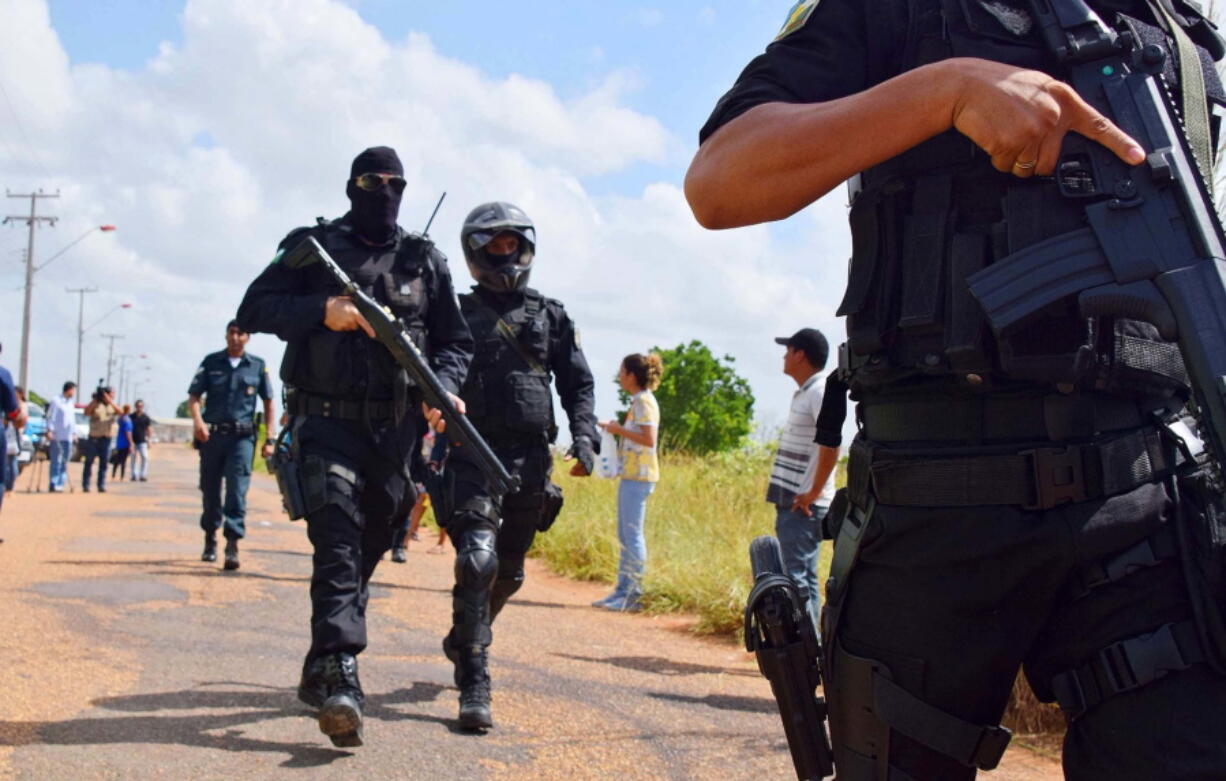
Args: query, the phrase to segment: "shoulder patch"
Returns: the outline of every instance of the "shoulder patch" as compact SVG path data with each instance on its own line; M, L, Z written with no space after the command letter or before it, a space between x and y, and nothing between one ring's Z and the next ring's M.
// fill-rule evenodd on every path
M788 13L787 19L774 40L779 41L800 29L804 26L818 5L819 0L798 0L792 7Z

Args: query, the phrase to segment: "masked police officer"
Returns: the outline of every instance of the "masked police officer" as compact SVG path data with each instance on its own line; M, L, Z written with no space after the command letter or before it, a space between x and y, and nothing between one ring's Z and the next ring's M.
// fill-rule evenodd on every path
M457 551L453 597L453 627L442 646L455 665L455 679L460 689L460 724L467 729L484 729L492 726L487 650L492 640L490 624L524 581L524 558L537 532L547 529L561 508L561 489L549 481L552 465L550 446L557 432L550 386L555 383L570 424L574 476L591 474L595 452L594 381L579 344L578 332L560 302L527 287L537 245L534 224L520 208L498 201L473 208L463 224L461 242L470 273L478 284L459 301L475 342L475 356L461 394L471 420L509 471L520 476L521 490L501 498L491 494L464 448L452 448L445 475L453 491L447 529Z
M1084 204L1062 195L1052 175L1066 133L1088 137L1131 166L1144 162L1147 151L1078 96L1048 49L1029 0L803 0L794 5L778 38L748 66L708 120L685 184L690 204L703 226L726 228L788 217L855 174L850 219L854 251L840 314L848 317L844 361L862 429L851 450L845 508L832 516L836 543L824 622L831 735L840 779L967 779L996 763L1009 737L998 725L1020 664L1041 700L1058 700L1071 720L1063 760L1070 779L1226 778L1226 679L1222 678L1221 597L1202 599L1222 570L1220 528L1211 529L1172 473L1177 459L1166 429L1190 393L1179 352L1151 326L1122 317L1081 317L1075 299L1051 306L1015 333L993 334L965 279L997 259L1087 224ZM1225 96L1211 62L1225 51L1210 22L1184 0L1090 0L1106 24L1144 45L1149 63L1158 63L1190 126L1210 135L1204 118ZM1208 531L1195 561L1180 560L1176 538Z
M271 441L275 436L271 385L264 360L244 351L250 335L232 320L226 330L226 349L206 356L194 375L189 388L189 412L193 420L193 432L200 455L200 485L203 503L201 524L205 537L201 561L216 561L216 532L224 523L225 548L224 570L239 569L238 541L245 536L246 496L249 484L257 433L255 424L256 398L261 399L268 433L262 449L264 458L272 453ZM224 503L222 497L223 479L225 484Z
M365 619L369 580L381 556L391 547L393 519L406 512L415 499L409 468L421 418L407 376L384 346L373 340L373 329L322 267L290 268L277 258L249 287L239 310L238 321L251 330L273 332L288 343L281 370L287 393L292 456L297 465L309 537L313 545L311 642L298 691L301 700L319 708L319 727L338 746L362 745L362 692L355 658L367 645ZM472 341L456 300L446 259L427 238L405 232L395 223L406 182L398 155L389 147L373 147L355 157L346 189L352 209L340 219L293 231L279 245L290 250L310 235L317 239L350 277L403 321L446 389L459 391L471 356ZM437 410L427 410L427 421L434 425L440 417Z

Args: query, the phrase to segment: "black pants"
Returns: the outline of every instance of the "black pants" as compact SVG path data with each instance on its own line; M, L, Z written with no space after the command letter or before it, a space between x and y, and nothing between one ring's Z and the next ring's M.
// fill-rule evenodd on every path
M541 440L511 444L493 443L494 452L509 471L521 478L521 489L516 493L502 497L500 521L464 512L463 508L475 499L492 500L483 476L462 447L452 449L447 462L448 484L453 486L453 506L457 510L448 522L447 531L458 553L466 550L469 535L492 528L496 531L497 576L483 594L466 594L467 586L459 577L453 591L457 605L464 603L467 596L470 600L489 599L488 624L492 622L507 601L522 585L524 578L524 559L533 542L541 521L543 494L552 470L552 460L547 441ZM474 618L457 607L453 620L453 631ZM488 625L481 631L471 626L465 637L488 636Z
M1107 645L1189 617L1190 608L1179 562L1172 559L1086 592L1081 571L1150 536L1172 522L1175 506L1165 484L1148 484L1116 496L1043 511L1026 511L1012 507L932 508L877 505L868 520L858 562L852 568L841 603L827 605L839 622L826 640L848 654L881 662L899 686L939 709L975 724L998 724L1020 665L1041 699L1051 700L1051 677L1089 659ZM1070 779L1226 779L1226 682L1202 663L1101 703L1072 722L1065 739L1064 768ZM848 726L867 706L853 695L847 666L836 655L826 688L841 779L876 778L869 764L848 751L865 745ZM917 781L973 778L977 772L897 732L889 730L889 764Z
M326 497L308 498L308 506L323 504L307 513L308 535L314 547L312 580L311 657L340 652L359 653L367 646L365 612L369 597L368 584L380 558L391 547L393 519L410 508L414 499L412 484L406 479L409 448L415 439L413 419L407 418L399 430L389 425L371 430L364 423L309 416L295 432L299 458L304 465L313 459L325 469Z

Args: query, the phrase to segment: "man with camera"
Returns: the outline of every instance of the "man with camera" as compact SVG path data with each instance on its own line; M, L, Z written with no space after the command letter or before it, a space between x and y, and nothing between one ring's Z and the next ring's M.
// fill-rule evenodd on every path
M89 420L89 437L84 449L84 459L82 483L82 491L89 492L92 469L95 458L99 461L97 485L98 492L107 492L105 487L110 448L114 432L115 424L121 414L120 408L113 401L113 389L100 382L84 411Z

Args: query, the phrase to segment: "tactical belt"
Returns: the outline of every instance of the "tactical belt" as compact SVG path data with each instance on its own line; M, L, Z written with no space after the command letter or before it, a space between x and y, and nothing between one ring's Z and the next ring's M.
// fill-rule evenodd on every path
M1194 621L1189 620L1163 626L1151 633L1119 641L1099 651L1089 662L1055 676L1052 680L1052 689L1061 708L1070 719L1075 719L1102 702L1116 695L1142 687L1170 673L1184 670L1205 660Z
M852 447L847 487L860 486L859 494L870 487L878 502L885 505L932 507L1014 505L1030 510L1046 510L1066 502L1080 502L1119 494L1167 476L1168 466L1158 429L1150 428L1087 444L1072 444L1062 447L1038 447L1011 454L976 454L952 457L896 458L882 453L871 445Z
M970 398L966 399L916 399L862 402L858 411L862 429L867 439L878 442L956 441L966 443L1018 440L1047 440L1058 442L1073 439L1089 439L1103 432L1134 429L1145 424L1148 420L1134 401L1115 397L1087 394L1051 394L1043 396Z
M250 435L254 433L255 429L252 423L228 422L208 424L210 433L225 434Z
M349 401L308 394L301 391L295 391L289 400L287 405L292 415L312 415L327 418L352 421L363 420L385 420L394 418L395 406L394 401Z

